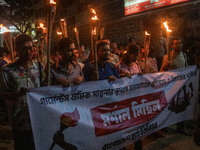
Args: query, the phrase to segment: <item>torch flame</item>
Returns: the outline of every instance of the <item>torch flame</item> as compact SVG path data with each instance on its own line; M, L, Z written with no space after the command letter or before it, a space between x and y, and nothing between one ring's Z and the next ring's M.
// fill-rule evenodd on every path
M96 15L96 11L92 8L89 10L94 14Z
M50 0L50 4L55 4L57 3L53 1L55 0Z
M167 31L167 32L171 32L171 30L169 30L169 28L167 24L167 22L165 22L163 23Z
M96 14L93 18L92 16L92 20L98 20L98 18Z
M42 23L40 23L38 28L42 28L43 29L44 28L44 24Z
M74 28L74 31L77 32L77 28Z
M60 35L62 35L62 32L58 32L57 30L57 34Z
M151 35L146 32L148 31L145 31L145 35Z
M4 28L3 24L0 24L1 31L4 32L9 32L9 31L5 26Z
M80 119L80 115L77 108L75 108L74 112L69 113L71 112L66 112L62 114L61 119L60 118L61 123L69 127L75 127L78 123L78 122Z
M65 21L65 19L60 19L60 21Z

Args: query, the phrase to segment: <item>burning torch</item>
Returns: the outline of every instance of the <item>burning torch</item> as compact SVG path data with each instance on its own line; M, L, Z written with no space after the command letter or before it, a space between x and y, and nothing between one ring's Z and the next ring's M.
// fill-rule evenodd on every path
M170 41L169 43L170 39L171 33L173 31L169 30L168 24L167 26L167 22L165 22L163 23L166 29L167 33L167 53L169 63L170 61Z
M144 51L145 65L145 69L144 70L146 74L146 63L147 61L146 60L148 55L149 47L150 43L151 35L146 32L148 31L145 31L144 44L145 53Z
M90 22L91 32L91 44L92 52L94 60L94 64L95 64L94 66L95 72L98 72L98 68L97 57L97 43L96 45L97 41L99 26L99 22L100 22L96 14L96 11L92 8L90 8L90 11L95 15L91 18ZM95 50L93 46L94 44L94 39L95 41Z
M55 18L56 10L56 2L55 2L52 0L50 0L50 4L49 2L48 7L49 8L47 14L47 28L48 26L47 30L48 28L47 32L48 30L47 37L47 86L51 85L50 84L50 59L51 43L51 35L53 23Z
M78 28L74 28L75 33L78 46L79 56L80 57L81 57L80 52L80 44L79 37L79 33L77 29Z

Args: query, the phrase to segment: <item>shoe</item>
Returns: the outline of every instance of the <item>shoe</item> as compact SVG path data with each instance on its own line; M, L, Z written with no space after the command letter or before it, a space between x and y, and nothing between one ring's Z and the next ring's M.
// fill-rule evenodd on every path
M192 134L188 133L185 131L184 130L180 131L177 130L176 133L177 133L188 136L192 136Z

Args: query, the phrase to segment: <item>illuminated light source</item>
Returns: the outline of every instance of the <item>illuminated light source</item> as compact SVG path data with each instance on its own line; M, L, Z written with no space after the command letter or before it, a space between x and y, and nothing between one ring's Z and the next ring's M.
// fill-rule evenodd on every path
M52 0L50 0L50 4L55 4L57 3Z
M62 32L57 31L58 36L59 35L62 35Z
M148 31L145 31L145 35L151 35L146 32Z
M165 22L163 23L167 31L167 32L171 32L171 30L169 30L169 28L167 24L167 22Z
M41 24L40 22L39 27L36 28L42 28L43 29L44 28L44 24L42 22Z
M3 24L0 24L1 32L5 33L3 32L9 32L9 31L5 26L4 28Z
M92 20L98 20L98 18L96 14L93 18L92 16Z
M96 15L96 11L92 8L90 8L90 11L94 14Z

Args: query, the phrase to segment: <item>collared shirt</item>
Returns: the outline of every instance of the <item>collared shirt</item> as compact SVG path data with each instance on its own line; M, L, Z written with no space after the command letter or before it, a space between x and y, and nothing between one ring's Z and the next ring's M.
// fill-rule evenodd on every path
M103 68L99 66L101 65L98 65L99 80L102 80L110 78L108 77L112 75L116 77L117 78L119 78L119 74L116 68L115 67L113 63L113 67L112 69L110 65L107 61L105 64L105 67ZM83 69L84 77L85 81L92 81L91 78L91 77L95 70L94 69L94 64L95 63L91 62L87 64L86 64Z
M1 85L2 89L1 88L1 93L6 92L14 92L19 91L21 87L31 88L40 87L40 73L42 76L42 81L44 81L44 70L42 65L41 68L41 74L40 72L38 63L32 62L29 68L27 69L26 69L19 65L19 60L14 61L14 62L4 66L2 69L1 74L1 81L2 81ZM23 130L30 130L31 128L30 120L28 111L26 94L24 96L17 98L13 97L12 99L13 109L13 129L25 131Z
M122 62L117 63L116 66L117 69L120 75L121 74L127 72L131 74L132 75L136 75L141 72L140 65L138 61L134 62L133 62L131 67L127 66L126 64L121 61Z
M56 64L51 65L51 69L49 70L51 70L50 79L50 84L53 85L58 85L60 84L56 81L60 78L66 79L70 82L70 86L73 86L74 85L74 81L78 76L82 76L83 78L83 75L80 65L73 61L72 63L72 67L69 74L67 72L64 67L60 64L60 61L57 67Z

